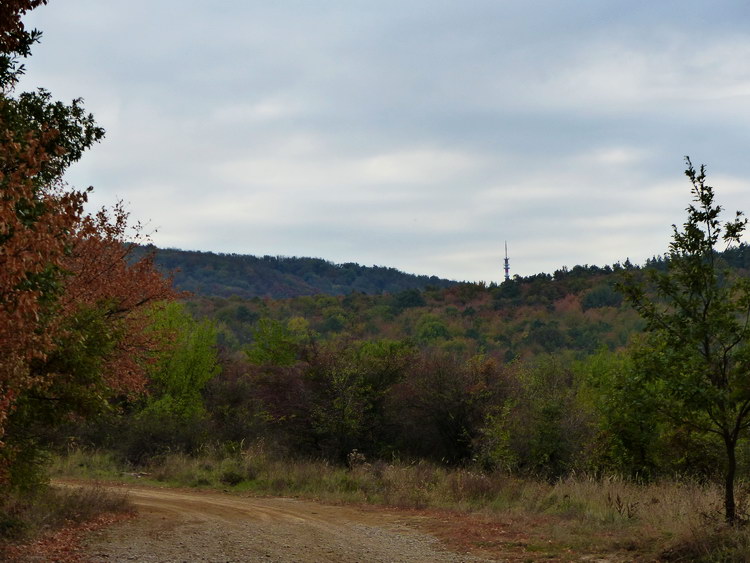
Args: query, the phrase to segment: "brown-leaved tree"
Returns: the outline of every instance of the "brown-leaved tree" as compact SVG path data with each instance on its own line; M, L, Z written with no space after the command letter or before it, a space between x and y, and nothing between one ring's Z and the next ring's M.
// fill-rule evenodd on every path
M85 413L112 394L139 391L145 386L144 367L151 345L145 330L145 308L154 302L173 296L170 282L159 275L150 260L130 260L131 245L127 241L127 214L119 204L111 213L103 211L91 216L84 213L88 190L72 190L62 181L64 170L105 134L77 99L68 104L54 101L46 90L13 94L23 67L20 63L41 34L26 30L20 18L45 0L11 0L0 4L0 486L29 486L43 434L39 429L73 413Z

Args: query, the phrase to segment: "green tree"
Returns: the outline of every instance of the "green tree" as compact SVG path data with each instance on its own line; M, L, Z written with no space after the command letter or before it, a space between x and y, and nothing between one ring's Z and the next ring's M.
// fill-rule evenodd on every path
M150 330L159 342L159 347L148 367L149 383L147 396L137 404L136 411L127 421L123 442L117 447L124 447L129 460L139 462L144 458L167 449L190 451L198 447L204 439L208 415L204 406L203 393L207 383L220 372L216 347L217 334L213 323L208 320L196 321L185 309L183 304L174 302L153 307Z
M724 476L725 492L725 520L731 525L738 521L734 496L738 441L750 424L750 280L733 275L720 258L717 248L720 243L737 244L748 222L739 211L733 220L722 225L720 219L722 207L714 202L714 188L707 184L705 167L695 170L686 157L693 201L687 209L687 219L681 230L673 225L673 239L669 246L668 268L664 273L652 269L645 280L632 274L619 286L629 301L647 322L649 345L640 349L636 358L644 383L659 400L658 409L666 419L674 424L712 435L723 443L726 455Z
M355 448L370 455L385 451L392 425L387 421L385 405L393 386L402 380L414 357L414 351L408 343L385 340L352 343L328 344L323 352L307 359L310 363L306 378L313 403L312 425L318 434L318 441L323 447L323 452L335 459L342 460Z
M450 338L450 333L448 329L441 319L435 315L429 314L425 314L417 321L415 330L416 338L423 343L430 342L440 339L446 339Z
M298 359L304 346L311 336L310 330L307 321L299 317L294 317L285 324L269 318L263 318L259 320L253 335L255 339L246 352L249 361L254 364L261 365L292 366Z
M583 378L583 390L585 407L595 415L594 426L596 434L589 446L588 466L596 471L613 472L627 475L634 478L650 477L656 473L660 465L658 453L661 428L655 406L657 399L635 372L632 354L625 350L614 352L601 350L576 364L576 372Z
M501 464L527 474L553 479L557 478L578 467L580 463L582 445L590 441L589 414L579 399L579 384L573 369L572 355L559 352L555 354L541 354L525 361L515 362L508 367L509 376L513 382L503 405L507 412L493 413L484 430L490 439L505 432L507 436L507 444L500 444L505 450L499 460Z
M157 356L149 371L151 390L147 410L163 411L179 419L188 419L204 414L204 410L201 393L207 382L217 375L220 369L217 357L216 342L216 329L210 320L195 321L183 304L174 302L155 309L152 328L162 335L164 339Z

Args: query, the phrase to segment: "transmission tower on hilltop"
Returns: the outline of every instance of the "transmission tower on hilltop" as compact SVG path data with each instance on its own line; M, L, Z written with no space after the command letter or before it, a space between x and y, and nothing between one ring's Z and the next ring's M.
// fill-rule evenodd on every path
M507 245L507 241L505 241L505 252L504 265L505 281L509 281L510 279L509 271L510 271L508 254Z

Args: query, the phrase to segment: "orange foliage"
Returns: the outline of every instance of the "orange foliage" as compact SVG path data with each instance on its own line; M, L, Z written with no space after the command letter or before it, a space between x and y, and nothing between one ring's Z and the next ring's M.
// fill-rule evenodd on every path
M0 200L0 300L0 438L2 438L5 420L18 394L34 383L26 366L30 360L43 357L51 342L51 333L43 328L50 321L44 316L45 297L44 284L63 263L67 246L68 234L79 220L86 197L86 192L50 190L40 192L36 179L49 157L44 147L57 133L47 130L37 135L29 134L21 141L14 139L9 128L0 123L0 130L5 131L0 146L0 183L3 191Z
M557 313L562 313L581 312L580 297L576 294L570 293L555 302L555 309Z
M39 34L25 29L20 17L47 0L3 0L0 4L0 485L8 477L2 471L13 464L12 439L6 433L10 426L10 418L21 398L51 387L62 379L82 391L90 388L75 377L75 373L61 374L56 371L73 371L77 369L44 364L55 354L66 357L66 337L80 338L72 331L78 312L95 311L102 317L105 332L117 337L103 345L98 359L105 362L104 370L92 372L109 390L119 393L138 391L145 386L142 357L154 347L146 335L144 308L152 302L175 297L170 280L162 278L149 258L135 262L130 259L132 245L125 243L128 215L119 204L110 215L104 210L92 216L83 215L88 192L69 189L61 180L64 170L104 135L75 99L70 106L53 102L46 91L21 94L16 100L9 95L23 71L17 60L28 55ZM67 402L58 412L73 408Z
M135 262L131 258L134 243L125 243L128 215L120 202L112 211L111 217L106 210L99 211L95 216L84 216L73 242L72 251L65 261L64 266L68 275L60 302L63 314L73 314L79 307L107 307L109 321L125 323L124 329L114 352L108 359L103 375L108 387L119 394L141 391L146 383L142 360L156 345L151 334L145 330L147 321L144 312L147 306L155 302L173 299L177 296L172 287L171 279L165 277L155 268L152 255ZM141 238L136 225L136 242Z

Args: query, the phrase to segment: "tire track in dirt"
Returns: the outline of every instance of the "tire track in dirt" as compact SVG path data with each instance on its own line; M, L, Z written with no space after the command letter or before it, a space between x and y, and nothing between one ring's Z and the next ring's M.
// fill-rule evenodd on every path
M436 538L417 529L422 517L389 513L346 506L335 506L288 498L260 498L211 492L135 487L111 487L120 492L125 491L138 512L139 517L93 533L85 542L85 551L92 562L142 561L147 562L208 561L212 562L247 561L286 562L437 562L477 562L490 560L447 551Z

